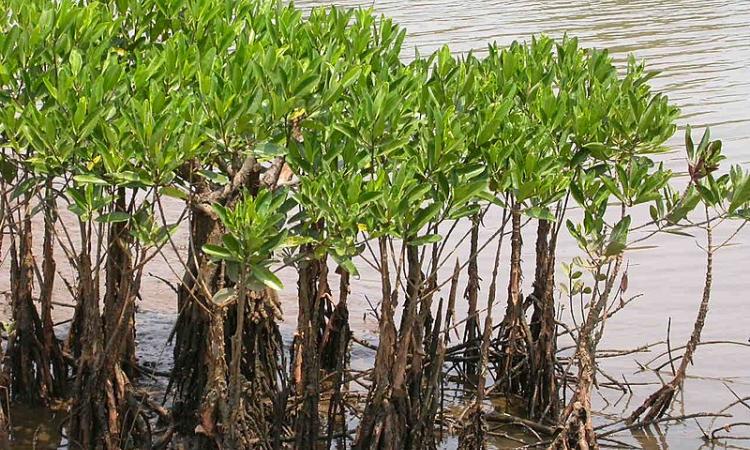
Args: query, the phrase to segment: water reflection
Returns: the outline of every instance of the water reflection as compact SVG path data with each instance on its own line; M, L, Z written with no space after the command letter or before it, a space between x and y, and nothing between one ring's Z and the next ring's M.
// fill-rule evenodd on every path
M25 405L11 405L10 411L11 431L11 437L10 448L14 450L52 450L64 445L61 430L66 414L63 410L54 410L38 407L32 407Z
M667 442L665 433L662 430L659 425L654 425L654 426L638 430L632 430L631 433L633 437L642 449L647 450L668 450L669 446Z

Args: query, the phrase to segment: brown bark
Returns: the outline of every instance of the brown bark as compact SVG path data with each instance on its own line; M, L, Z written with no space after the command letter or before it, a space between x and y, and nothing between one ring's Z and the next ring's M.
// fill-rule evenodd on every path
M526 322L521 291L521 281L522 277L521 262L522 239L521 232L521 210L519 204L514 204L511 211L511 245L510 270L508 288L508 300L504 319L500 328L502 335L502 361L497 378L504 386L506 392L512 394L523 394L528 388L529 373L533 373L532 359L528 353L532 350L530 343L530 331Z
M483 408L486 392L485 386L489 360L489 352L493 323L492 313L497 291L497 283L504 232L507 222L507 210L504 210L503 217L500 227L500 235L495 256L492 275L487 302L487 312L483 330L479 356L480 362L476 386L476 397L468 413L468 425L463 428L459 437L459 448L463 450L484 449L486 445L486 425Z
M481 344L479 340L480 333L477 307L479 287L478 262L479 218L476 214L472 219L472 224L470 242L470 252L468 268L468 282L465 296L468 302L468 308L466 325L464 335L464 342L467 346L465 352L464 372L469 379L473 379L477 374L477 359L479 355L479 348Z
M105 287L103 316L99 317L98 269L91 266L91 224L82 224L82 248L78 263L79 275L79 322L80 355L75 386L76 399L71 411L70 423L75 424L71 439L99 448L110 450L118 450L126 446L137 448L148 448L151 444L150 428L144 415L145 408L138 399L129 378L135 373L134 324L135 300L139 291L143 266L135 267L131 246L131 238L127 222L110 223L107 237L104 269ZM125 189L120 189L114 204L114 211L126 212Z
M430 351L429 344L424 341L424 328L427 312L431 306L429 302L422 300L423 286L423 276L418 247L408 245L407 250L408 278L407 283L406 313L402 318L401 326L403 331L399 341L399 352L403 355L402 359L398 359L396 364L399 369L399 376L404 378L403 384L397 391L401 396L397 405L405 418L406 426L406 434L404 442L404 449L423 448L423 441L428 430L429 426L423 422L423 416L429 413L424 406L431 399L423 398L424 372L426 363L435 356Z
M579 367L578 376L578 382L573 397L562 413L559 423L563 426L563 430L555 439L549 448L554 449L599 449L594 431L591 414L591 390L594 385L596 368L595 363L596 341L593 335L596 328L600 322L622 264L623 255L618 255L615 260L613 269L605 283L604 290L596 297L596 290L592 300L592 305L581 328L578 339L576 355Z
M108 238L105 271L104 317L99 317L99 296L95 281L100 277L91 263L91 223L82 225L82 246L78 261L78 308L80 351L74 389L74 402L70 410L71 442L79 443L85 448L118 450L127 445L137 448L146 448L152 444L149 428L142 414L142 406L135 396L135 392L123 367L123 356L127 351L128 341L132 342L134 302L139 289L142 271L133 267L129 233L125 223L111 224ZM124 200L122 196L115 207L124 210Z
M281 390L276 381L284 367L278 358L282 350L281 337L276 326L274 309L278 307L278 299L272 291L249 291L240 285L236 304L224 305L210 304L210 319L208 333L205 338L207 364L205 368L207 379L198 413L198 425L195 430L202 438L196 437L189 442L190 448L203 448L261 449L272 448L274 439L281 436L282 429L274 429L274 405Z
M6 407L4 406L4 402L0 401L0 449L5 450L10 448L10 432L9 425L6 412Z
M10 448L10 426L8 418L9 405L7 404L5 395L0 395L0 449L5 450ZM7 393L9 388L9 381L6 375L3 371L0 371L0 393ZM4 361L4 357L5 357L2 346L0 346L0 361ZM0 207L2 202L0 199Z
M400 449L405 425L399 421L393 404L390 400L390 393L393 387L393 374L392 369L395 359L396 331L394 316L396 293L392 291L388 258L388 247L387 238L381 236L379 240L381 287L382 291L381 312L379 327L379 342L375 361L373 385L370 390L362 421L360 423L353 448L358 450L371 449Z
M11 398L23 402L47 405L55 388L51 371L49 356L44 345L44 331L42 322L33 302L34 260L32 252L32 227L30 214L27 209L20 224L17 223L18 243L14 237L11 238L11 303L14 328L10 334L3 369L8 382Z
M220 308L211 298L221 289L234 284L225 274L225 264L212 261L201 249L206 244L220 245L224 229L208 205L217 202L231 207L241 190L248 187L254 192L259 185L260 166L249 156L236 171L230 173L233 182L214 191L204 182L195 182L198 192L191 203L190 230L191 240L185 273L178 291L179 314L175 330L174 366L170 387L175 389L175 404L173 410L177 432L188 437L184 443L191 448L212 448L226 444L257 448L279 447L283 430L287 392L283 358L283 345L276 321L280 314L280 304L274 291L266 290L261 292L247 291L241 312L235 302ZM190 178L195 167L187 165L183 169L185 177ZM232 440L226 440L228 427L234 427ZM226 361L233 361L231 383ZM264 180L273 189L277 179ZM229 425L234 417L241 423ZM235 370L239 364L239 376ZM230 409L230 400L235 407Z
M209 378L216 380L220 362L224 360L224 353L218 355L211 352L220 350L224 351L223 323L214 323L224 318L215 310L211 296L224 286L223 272L220 266L214 263L202 251L203 245L220 243L223 231L217 219L201 209L195 208L191 218L191 242L186 271L178 291L178 307L179 314L175 330L174 365L173 374L170 383L176 390L176 398L173 412L178 431L187 435L192 434L200 419L201 404L208 391ZM222 332L220 342L211 335L218 332L220 327Z
M325 327L321 340L320 350L321 360L321 368L327 372L333 372L337 371L340 363L341 353L348 345L351 333L348 320L348 298L350 286L350 274L344 269L339 267L338 271L340 275L339 300L331 315Z
M559 393L555 374L556 356L556 331L554 293L555 254L557 239L557 229L551 227L550 221L540 220L538 225L536 249L536 269L533 293L531 297L533 305L533 312L530 327L533 345L533 365L536 369L531 375L528 402L529 415L534 419L556 418L559 412Z
M348 320L349 316L347 302L350 289L350 273L340 266L338 270L340 275L339 294L339 301L326 328L322 341L321 357L323 362L323 367L327 369L331 364L335 365L333 371L335 375L333 382L333 393L329 404L327 420L327 435L326 448L330 450L333 440L334 428L337 423L346 428L346 415L343 397L344 377L348 359L348 347L351 334Z
M201 400L199 412L199 426L195 431L210 438L218 448L223 448L225 427L231 427L229 423L231 415L227 401L228 394L227 375L227 366L225 356L225 349L224 308L218 305L209 304L210 314L208 332L205 337L207 350L206 382L205 386L200 387L205 390Z
M131 380L136 374L135 343L135 300L137 292L134 285L136 281L130 247L131 241L130 232L127 222L117 222L110 224L106 257L106 263L104 305L104 329L107 342L107 355L112 358L112 364L121 365L123 371ZM121 212L126 212L125 188L120 188L114 206L114 211Z
M51 375L53 382L52 396L60 398L65 394L68 374L67 365L63 357L62 350L59 342L55 335L52 314L52 302L53 290L56 273L56 263L54 257L53 247L55 218L56 212L52 190L52 180L48 179L46 188L43 247L42 282L40 294L41 316L43 331L43 351L51 366Z
M113 443L108 441L107 434L109 427L109 419L106 412L107 398L105 391L98 382L97 361L101 356L103 348L98 296L93 277L90 250L87 240L89 233L84 233L81 252L78 257L78 276L77 309L79 327L77 337L79 342L80 356L77 360L76 375L73 392L73 402L70 409L69 428L70 441L86 449L111 449ZM83 224L82 229L88 228Z
M443 370L443 365L445 358L445 341L441 338L442 316L442 300L440 300L438 310L429 338L425 342L425 357L421 356L417 350L417 359L411 367L414 381L411 391L411 400L419 402L419 411L415 418L416 425L412 426L412 433L407 435L410 448L415 449L429 448L436 449L440 440L439 432L436 428L436 418L440 404L442 392Z
M388 266L388 246L385 239L380 239L382 300L380 322L380 341L376 357L374 380L354 447L358 449L410 449L433 448L436 444L434 425L440 391L442 368L445 350L443 341L439 337L442 314L429 330L429 339L424 338L425 325L429 322L431 303L429 295L422 297L423 277L418 247L406 245L406 263L408 268L405 304L398 337L396 333L393 313L396 301L396 291L392 292Z
M323 303L328 290L327 283L327 269L326 260L313 257L313 248L307 247L302 250L309 255L309 259L301 263L298 282L299 306L297 333L295 340L295 367L298 371L296 375L296 394L302 398L302 404L296 420L296 448L313 450L316 445L320 427L319 410L320 384L320 359L319 346L321 342L321 328L323 324Z

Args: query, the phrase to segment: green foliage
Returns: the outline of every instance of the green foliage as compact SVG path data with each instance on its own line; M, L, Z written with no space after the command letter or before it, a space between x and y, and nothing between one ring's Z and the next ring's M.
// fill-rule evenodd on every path
M284 225L288 201L262 190L255 199L247 193L232 207L214 206L228 232L223 247L204 249L214 257L265 269L289 231L288 245L312 244L317 255L329 254L355 273L351 259L363 250L362 240L388 235L418 246L439 242L439 224L476 215L486 204L518 205L529 218L552 221L563 219L568 197L584 210L581 222L567 226L584 250L607 259L627 249L628 213L614 219L605 214L613 201L625 209L648 203L654 222L666 228L683 220L702 202L735 217L747 217L750 180L740 167L716 178L722 145L706 134L697 146L687 130L686 145L691 182L682 195L669 186L672 173L653 161L675 129L678 111L664 95L652 91L649 82L655 74L631 57L619 72L607 51L581 48L574 37L557 41L542 36L504 48L490 44L486 57L452 55L447 47L406 64L400 57L406 30L368 10L317 8L304 15L292 5L250 0L116 0L96 2L7 0L0 7L0 130L3 148L0 171L5 180L19 180L17 192L36 190L45 176L64 179L63 197L82 221L96 220L104 225L128 222L138 240L152 244L163 243L171 228L155 216L164 195L192 206L234 187L235 175L248 160L254 169L282 157L301 181L290 199L298 206L294 220ZM124 212L111 208L123 189L135 199ZM251 268L258 282L277 285L270 275Z
M241 276L252 289L259 289L264 285L277 290L283 287L280 281L268 268L273 261L273 254L286 240L286 232L283 228L286 222L286 214L290 206L285 192L274 193L264 190L253 196L245 192L237 202L229 208L215 203L212 208L228 232L222 237L222 245L204 245L203 251L214 258L228 262L227 273L236 280Z

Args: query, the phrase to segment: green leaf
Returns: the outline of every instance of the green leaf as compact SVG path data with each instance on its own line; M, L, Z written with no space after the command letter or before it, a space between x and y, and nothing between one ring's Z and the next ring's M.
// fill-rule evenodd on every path
M360 76L361 72L361 66L355 66L348 71L342 76L341 81L341 85L344 87L348 87L356 78Z
M285 238L285 240L281 243L280 248L284 248L297 247L307 244L315 242L315 239L309 236L292 235Z
M14 164L13 164L2 156L0 156L0 176L2 176L3 180L8 183L12 182L15 178L17 173L17 169Z
M439 212L442 205L438 203L433 203L428 206L419 210L415 216L411 226L412 231L416 233L420 230L429 222L434 219Z
M749 202L750 202L750 175L745 174L735 177L740 180L735 185L731 195L731 201L728 210L730 214L735 212L739 207ZM737 169L738 173L739 169Z
M217 173L209 170L199 170L199 174L204 177L216 184L221 186L225 185L229 183L229 179L226 175Z
M228 234L221 237L225 247L224 248L234 255L242 256L242 247L240 243L234 236Z
M428 234L423 236L422 236L408 242L408 245L415 246L421 246L433 243L439 242L442 240L442 236L438 234Z
M352 275L358 278L359 274L358 270L350 257L342 257L332 254L334 260L342 269L346 271L351 275Z
M170 197L182 200L187 200L188 197L187 193L176 187L170 186L166 186L160 189L160 194Z
M701 200L701 197L697 189L692 185L685 194L684 198L679 203L675 205L665 219L670 223L675 224L686 218L688 214L694 210Z
M460 185L456 187L454 195L454 202L458 205L468 202L472 200L482 191L487 187L487 179L480 179L480 180Z
M230 303L235 298L237 294L236 289L231 287L221 289L214 294L212 298L213 303L219 306L224 306Z
M173 236L176 231L178 227L179 223L175 223L159 227L154 234L153 243L155 245L161 245L165 243L169 238Z
M81 220L86 221L88 217L87 210L83 208L82 208L76 204L72 204L68 206L68 210L70 211L77 216L81 218Z
M13 190L11 195L10 200L14 200L22 195L29 193L37 186L39 180L35 178L30 178L15 186Z
M126 222L130 220L131 215L125 212L119 211L115 211L107 214L102 215L97 218L96 221L102 223L117 223Z
M694 235L689 233L673 230L664 229L662 231L668 234L671 234L679 236L688 237L694 237Z
M593 157L599 160L607 160L612 151L611 148L601 143L593 142L585 145L585 149L588 150Z
M614 227L610 235L610 239L608 244L603 254L608 257L616 255L624 251L627 246L627 238L631 220L630 216L626 216L618 222Z
M87 184L100 185L105 186L110 184L107 181L97 176L90 174L85 174L81 175L77 175L72 178L79 184L83 184L83 185Z
M549 209L549 208L537 206L533 206L535 207L527 208L524 212L527 216L541 220L547 220L545 221L555 222L556 218Z
M274 157L281 156L286 154L286 147L270 142L265 142L259 144L255 146L254 152L258 158L262 158L269 159Z
M279 290L283 289L283 285L277 276L265 267L257 265L252 267L252 275L258 280L268 287L275 290Z
M69 60L71 68L71 71L74 77L76 77L79 75L82 65L82 57L80 53L74 48L70 53Z
M217 245L207 244L202 247L203 252L208 255L216 258L225 260L229 260L233 258L232 254L228 250L223 247Z
M685 132L685 145L688 157L688 160L693 161L695 154L695 150L694 145L691 134L691 126L687 124Z

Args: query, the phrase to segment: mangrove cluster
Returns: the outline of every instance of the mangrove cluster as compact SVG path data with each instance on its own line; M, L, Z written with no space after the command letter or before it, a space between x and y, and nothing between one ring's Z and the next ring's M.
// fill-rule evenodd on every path
M66 400L65 434L71 449L229 448L329 448L336 442L358 449L437 449L449 422L463 449L486 447L490 399L501 395L522 406L525 422L544 432L539 445L555 448L597 448L590 395L596 384L596 351L607 319L618 309L627 286L626 252L654 234L698 229L707 232L706 285L695 330L676 375L627 419L646 424L666 414L698 344L710 297L713 254L724 244L711 241L714 225L733 219L741 227L750 217L750 175L740 167L718 172L722 146L705 132L697 144L686 132L687 177L679 180L657 160L676 130L677 108L649 85L654 73L632 58L619 68L606 50L582 48L574 37L556 41L543 36L505 47L492 44L478 54L454 55L447 46L430 55L404 58L404 29L371 11L318 8L304 12L290 5L258 0L6 0L0 3L0 246L10 278L12 317L5 329L0 382L11 402L45 405ZM164 403L138 385L147 370L137 361L137 305L149 264L172 258L177 314L172 335L173 363ZM378 272L381 297L372 301L379 328L373 365L365 371L352 370L348 302L358 295L355 281L363 264ZM285 289L275 272L284 266L298 273L296 330L290 345L278 330L284 306L275 291ZM583 255L566 268L568 291L559 291L557 247L562 232L575 238ZM57 329L52 317L54 284L63 283L75 308L69 325ZM468 386L460 414L447 410L442 394L447 382ZM580 322L565 326L558 315L563 297L581 298ZM496 252L491 279L480 279L477 255L487 247ZM523 245L535 249L534 272L522 274ZM557 339L573 340L574 352L561 362ZM3 394L0 421L6 438L8 405ZM648 211L645 222L635 224L634 210ZM457 257L466 243L468 258Z

